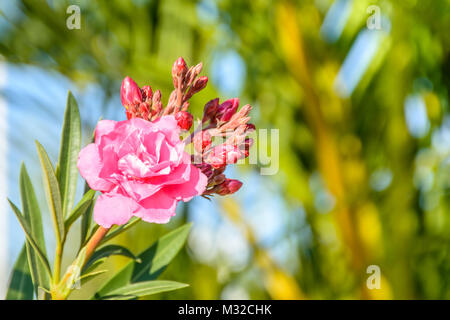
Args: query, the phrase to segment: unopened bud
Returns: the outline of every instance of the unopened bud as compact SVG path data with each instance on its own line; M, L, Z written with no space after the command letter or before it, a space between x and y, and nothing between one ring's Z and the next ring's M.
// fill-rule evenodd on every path
M214 119L217 113L219 104L219 98L217 98L212 100L211 100L205 104L204 109L202 123L206 122L209 120Z
M161 92L162 91L158 90L153 94L152 100L152 104L154 104L161 101Z
M209 184L209 185L213 186L222 184L226 179L226 176L224 174L221 174L214 176L211 180Z
M229 121L233 115L234 114L235 114L238 108L239 104L239 100L238 98L235 98L227 100L220 105L219 104L218 110L217 117L219 121L225 122Z
M149 106L147 102L143 102L139 104L138 112L139 110L140 116L144 119L148 119L149 112Z
M178 77L181 75L185 74L187 71L187 66L185 60L181 57L179 57L174 63L172 69L172 76L174 77Z
M193 74L196 75L200 74L201 70L202 72L202 68L203 66L201 62L195 66L192 71Z
M141 90L142 90L143 96L143 100L146 101L152 100L152 91L151 86L147 85L148 86L143 86Z
M246 127L245 131L252 131L256 129L255 125L251 123L248 123L247 125L246 123Z
M196 92L198 92L206 87L208 81L208 77L204 76L202 76L200 77L194 81L193 86L193 90Z
M139 87L132 78L127 76L124 79L121 86L121 99L122 105L128 108L129 107L133 105L138 104L142 102L142 96L141 91Z
M193 123L193 116L189 112L183 111L179 111L179 112L175 114L175 118L179 127L184 130L189 130L191 127Z
M243 183L241 181L234 179L226 179L223 183L218 186L216 190L216 193L223 196L226 195L232 194L236 192L241 188Z

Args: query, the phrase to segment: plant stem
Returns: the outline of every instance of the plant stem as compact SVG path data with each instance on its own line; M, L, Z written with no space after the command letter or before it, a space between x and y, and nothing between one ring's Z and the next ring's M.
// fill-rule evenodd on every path
M64 290L66 283L72 274L72 267L68 270L61 281L59 281L59 277L61 261L60 260L62 255L58 254L58 250L62 251L62 246L58 246L56 258L60 261L55 261L55 272L53 282L54 280L54 288L51 293L53 300L62 300L66 299L69 294L71 290L67 291ZM82 269L84 265L89 259L92 255L97 247L108 232L110 228L104 228L100 226L97 230L89 240L86 245L86 251L83 266L82 264L80 268Z
M60 279L61 267L63 252L66 239L66 235L64 235L64 236L61 240L57 241L56 247L55 260L54 265L53 282L56 286Z
M87 262L101 241L103 239L110 229L100 226L91 238L86 245L87 248L85 262Z
M59 242L58 242L56 246L55 260L54 265L53 282L55 285L59 282L60 276L61 264L62 260L63 248L63 244Z

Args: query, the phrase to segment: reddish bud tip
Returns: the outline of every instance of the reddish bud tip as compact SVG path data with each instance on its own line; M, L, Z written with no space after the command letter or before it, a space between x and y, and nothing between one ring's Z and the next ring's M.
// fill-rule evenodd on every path
M141 90L143 94L143 100L146 101L151 101L152 97L152 91L151 86L147 85L148 86L143 86Z
M189 112L183 111L179 111L179 112L175 114L175 118L179 127L184 130L189 130L191 127L193 123L193 117Z
M146 119L148 118L149 112L150 112L148 103L147 102L144 102L140 103L138 110L141 118Z
M187 72L187 66L185 60L181 57L179 57L174 63L172 69L172 75L173 77L177 77Z
M138 104L142 102L142 96L141 91L139 87L134 81L132 78L127 76L128 77L125 77L122 83L121 90L121 101L124 106L127 107Z
M216 193L223 196L226 195L232 194L236 192L241 188L243 183L241 181L234 179L226 179L223 183L218 186Z
M239 100L238 98L235 98L224 101L218 108L218 110L217 117L219 121L225 122L229 121L233 115L234 114L235 114L238 108L239 104Z
M193 85L193 88L195 92L197 92L201 90L206 87L208 81L208 77L204 76L202 76L195 80L195 81Z
M248 123L247 125L246 123L246 127L245 131L252 131L256 129L255 125L251 123Z
M217 98L212 100L211 100L205 104L204 109L202 122L206 122L207 121L215 118L218 110L219 102L219 98Z

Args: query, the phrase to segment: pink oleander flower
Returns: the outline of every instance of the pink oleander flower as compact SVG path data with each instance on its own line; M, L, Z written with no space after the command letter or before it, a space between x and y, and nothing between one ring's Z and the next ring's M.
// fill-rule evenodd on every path
M152 122L138 118L122 121L103 120L98 123L95 132L95 143L90 144L80 151L78 162L78 166L80 173L92 189L103 192L96 201L94 209L94 221L105 228L109 228L113 225L122 225L129 221L130 217L136 216L147 222L160 223L167 223L174 214L178 201L188 201L195 196L203 194L208 183L208 179L201 170L192 164L190 155L184 151L185 143L180 140L180 130L173 115L163 116Z

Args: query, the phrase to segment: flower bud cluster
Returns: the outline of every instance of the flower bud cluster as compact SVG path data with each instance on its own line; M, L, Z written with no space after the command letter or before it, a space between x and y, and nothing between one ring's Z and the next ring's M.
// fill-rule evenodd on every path
M203 195L208 196L215 194L222 195L231 194L239 190L242 185L241 181L226 178L224 172L227 165L236 163L240 159L248 157L250 148L254 141L247 136L249 132L255 130L255 126L249 122L249 113L252 108L249 104L239 109L239 98L233 98L220 103L218 97L205 104L202 118L197 127L186 142L194 144L194 153L192 157L194 164L208 177L208 185ZM161 92L158 90L153 93L152 88L148 85L141 88L129 77L124 78L121 89L121 100L126 109L126 114L128 119L139 117L153 122L163 115L173 115L182 130L189 131L194 123L193 115L189 111L189 99L207 86L208 78L204 76L199 76L202 69L202 63L188 68L184 59L180 56L172 66L172 77L174 89L171 93L166 107L164 108L161 102ZM221 140L220 144L214 144L214 140Z

